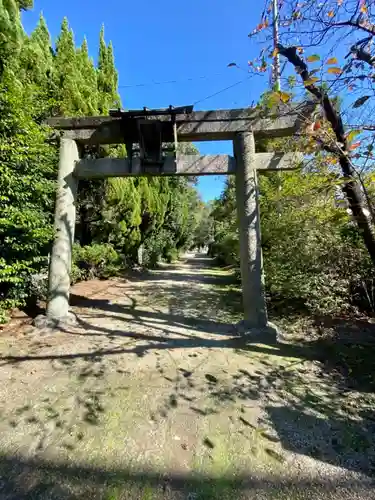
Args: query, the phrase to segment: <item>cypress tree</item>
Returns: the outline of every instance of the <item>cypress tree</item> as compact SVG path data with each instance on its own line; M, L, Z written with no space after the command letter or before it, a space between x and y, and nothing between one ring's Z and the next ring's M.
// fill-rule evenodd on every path
M77 51L76 57L77 69L80 76L80 91L84 105L84 109L83 110L86 115L94 115L98 114L98 92L97 73L93 61L89 56L87 40L84 38L82 45Z
M14 0L0 0L0 31L1 35L0 40L0 78L6 68L11 69L10 66L14 67L19 55L24 37L24 33L21 22L19 8L17 2Z
M42 15L41 15L37 26L29 38L26 38L20 56L20 69L23 81L27 81L36 84L38 93L42 97L42 92L46 90L52 74L53 60L53 54L50 37L46 23Z
M100 33L98 64L98 80L99 102L99 109L101 114L108 114L110 108L117 108L121 106L121 103L117 88L118 84L118 74L115 66L112 42L107 47L106 45L104 35L104 26L103 26Z
M69 27L68 20L64 18L59 36L56 43L56 54L54 62L55 69L54 72L54 77L58 91L58 97L60 114L68 116L71 115L84 115L85 107L84 101L80 92L80 88L81 76L78 71L77 58L73 32Z

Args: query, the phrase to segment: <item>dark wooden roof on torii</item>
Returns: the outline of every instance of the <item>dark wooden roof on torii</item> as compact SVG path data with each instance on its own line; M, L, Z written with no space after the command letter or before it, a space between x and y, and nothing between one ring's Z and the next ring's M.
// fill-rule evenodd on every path
M283 137L295 134L309 118L316 107L316 103L310 102L288 104L281 104L276 111L271 112L260 108L251 108L203 111L192 111L192 105L178 108L169 108L158 110L113 111L110 116L69 118L57 117L46 119L46 124L53 128L63 131L64 136L86 144L113 144L137 142L138 138L137 119L144 118L151 120L157 120L161 122L161 138L163 142L170 142L174 140L171 123L175 123L177 128L178 140L182 142L193 141L231 140L237 133L252 131L256 136L275 137Z

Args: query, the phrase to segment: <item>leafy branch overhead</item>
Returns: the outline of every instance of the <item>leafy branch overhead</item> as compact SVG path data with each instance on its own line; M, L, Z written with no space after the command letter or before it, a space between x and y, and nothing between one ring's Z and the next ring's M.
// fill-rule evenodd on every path
M335 108L332 101L328 95L327 91L311 82L307 65L299 54L296 47L291 47L287 48L280 44L278 46L279 53L287 59L295 68L305 85L307 90L316 98L323 108L324 114L330 125L335 135L337 142L337 150L339 161L345 181L343 186L343 190L348 200L350 208L361 232L370 255L375 266L375 242L374 231L371 223L367 217L365 212L360 188L355 178L355 173L349 155L349 151L348 142L342 119L339 113Z
M278 45L274 46L274 24L272 2L265 8L258 24L249 34L250 38L257 37L257 42L261 41L262 47L258 57L249 62L249 72L259 72L259 61L274 75L274 63L276 56L284 58L289 64L282 64L281 81L281 91L270 92L268 97L269 103L285 102L298 96L303 97L307 91L321 105L322 113L306 129L310 146L315 140L315 152L322 151L326 154L327 164L332 163L332 170L337 163L340 167L343 183L343 190L356 223L371 257L375 264L375 244L374 233L375 213L372 200L364 180L363 173L371 171L374 145L374 139L371 132L375 130L374 117L374 49L375 26L373 22L375 11L375 2L363 0L329 0L322 2L315 0L296 1L292 0L278 1ZM295 81L290 74L290 64L299 77ZM342 47L350 48L342 54ZM314 148L309 147L310 155Z

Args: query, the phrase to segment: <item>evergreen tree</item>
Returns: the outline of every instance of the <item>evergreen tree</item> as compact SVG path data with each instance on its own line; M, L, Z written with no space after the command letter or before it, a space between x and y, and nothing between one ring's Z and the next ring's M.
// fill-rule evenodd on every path
M11 70L12 68L16 69L17 58L21 49L24 38L24 33L21 22L18 3L14 0L0 0L0 70L0 77L6 69Z
M67 19L63 21L54 52L47 26L42 15L30 37L26 36L21 25L19 9L29 7L30 1L0 0L0 26L3 35L0 41L1 74L0 81L0 322L5 308L22 305L31 296L30 277L35 273L45 270L53 233L53 208L58 148L47 141L50 131L42 125L43 118L56 114L74 116L107 113L110 108L120 106L118 91L118 75L115 67L112 43L106 46L103 29L100 35L99 59L97 69L90 57L86 39L77 49ZM153 263L162 257L170 260L177 255L178 250L187 246L196 223L195 211L197 204L197 197L194 189L186 179L141 177L93 181L83 180L79 182L76 237L82 246L74 253L79 262L89 266L102 266L103 259L116 264L119 251L128 263L136 261L139 248L145 248L145 263ZM125 146L100 149L90 148L85 152L95 157L102 155L125 156ZM81 268L76 276L83 276Z
M64 18L59 36L56 43L56 54L54 62L54 77L58 94L57 98L59 103L60 114L65 116L84 115L85 108L85 104L81 94L80 84L81 80L81 76L78 69L77 58L73 32L69 27L68 20Z
M33 0L17 0L17 3L20 10L25 10L29 9L33 7Z
M110 108L117 108L121 106L121 103L117 88L118 84L118 74L115 66L112 42L107 48L105 41L104 34L104 26L103 26L100 33L98 64L98 79L99 101L99 110L101 114L108 114Z
M98 92L97 73L93 61L89 56L87 40L84 38L82 45L77 51L76 58L77 69L80 76L80 91L84 106L83 111L85 115L98 115L98 104L99 96Z

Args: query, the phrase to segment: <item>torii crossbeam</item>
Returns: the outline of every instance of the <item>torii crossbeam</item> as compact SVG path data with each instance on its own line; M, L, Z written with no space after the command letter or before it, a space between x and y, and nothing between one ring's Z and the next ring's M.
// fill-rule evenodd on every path
M55 219L56 234L51 255L49 275L49 298L47 310L47 320L54 324L64 321L68 318L71 262L76 213L75 205L79 179L142 175L235 175L240 246L241 272L245 326L251 328L263 329L268 325L263 276L257 171L283 170L291 168L301 161L302 154L256 153L255 146L257 137L283 137L292 135L299 131L314 110L316 104L309 102L301 104L283 105L272 114L256 108L192 112L192 107L172 108L165 110L114 112L111 117L51 118L46 122L52 127L60 131L60 154ZM233 140L234 156L224 155L198 156L194 155L162 154L162 143L176 142L177 137L179 142ZM79 158L84 145L115 144L127 144L128 158ZM139 155L133 155L133 145L138 145Z

